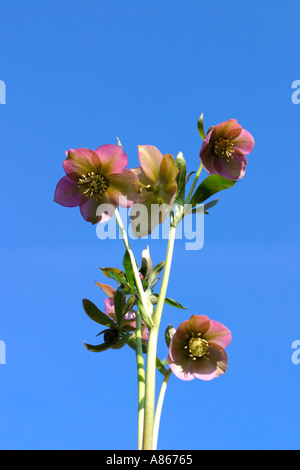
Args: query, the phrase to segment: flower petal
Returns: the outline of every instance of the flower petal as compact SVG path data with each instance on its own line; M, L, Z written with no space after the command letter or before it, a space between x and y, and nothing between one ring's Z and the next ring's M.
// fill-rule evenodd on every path
M222 324L216 321L211 320L210 322L210 326L208 330L205 334L205 338L208 342L212 342L219 345L220 347L224 348L228 346L231 342L232 338L231 331Z
M64 169L67 175L70 173L75 173L78 175L85 175L89 172L96 171L96 172L101 170L101 163L99 158L97 154L92 150L84 148L80 148L76 149L71 149L66 152L67 157L63 164Z
M212 173L218 174L228 179L235 181L242 179L245 174L247 163L247 159L244 154L243 154L236 149L232 155L232 159L228 162L222 158L214 157L213 164L214 170Z
M214 127L211 134L211 142L215 142L215 140L221 137L232 139L236 138L241 134L242 128L235 119L231 119L229 120L221 123Z
M192 361L188 359L187 359L181 363L177 363L173 361L170 355L169 354L168 361L170 368L174 374L176 376L180 379L186 381L190 381L194 379L195 379L195 375L191 369Z
M155 147L151 145L146 145L142 146L138 146L138 154L140 163L143 170L145 174L150 181L150 182L154 183L158 180L160 168L163 158L163 156L159 150Z
M101 162L102 168L102 172L105 176L109 176L109 175L118 173L122 173L126 167L128 163L128 158L125 152L120 146L116 145L108 144L110 145L105 145L101 146L95 151L99 158Z
M138 184L138 179L136 175L133 171L129 170L124 170L122 173L110 175L109 180L110 185L108 190L106 194L108 198L110 198L114 205L119 205L122 207L130 207L137 201L140 196L139 188Z
M65 175L57 184L54 197L54 201L61 205L65 207L75 207L80 205L87 200L85 196L78 190L78 185L77 181Z
M100 222L103 223L108 221L112 216L116 207L108 198L104 195L99 202L93 197L89 199L83 204L79 207L82 215L86 221L90 222L94 225Z
M200 152L200 158L201 162L206 170L209 174L214 174L215 170L213 164L215 156L214 152L210 149L212 148L210 142L209 144L209 139L212 131L211 131L203 142Z
M247 131L243 129L239 136L232 141L234 144L235 149L239 150L239 151L245 155L246 155L250 154L253 150L255 145L255 141L251 134Z

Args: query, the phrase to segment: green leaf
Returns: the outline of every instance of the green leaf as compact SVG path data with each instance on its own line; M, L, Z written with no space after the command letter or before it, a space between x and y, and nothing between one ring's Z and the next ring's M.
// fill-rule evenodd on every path
M180 303L170 298L166 297L165 299L165 303L167 303L167 304L180 309L187 309L187 307L182 306Z
M118 277L119 278L124 279L125 282L126 280L125 273L119 269L110 267L102 268L100 267L101 270L104 275L109 278L114 279L116 278L112 277L112 274Z
M218 203L220 199L216 199L207 203L191 209L186 212L185 215L194 214L196 213L209 214L207 211Z
M236 182L225 178L219 175L211 175L201 182L191 199L190 204L193 206L200 204L209 198L216 193L223 190L231 188L235 185Z
M116 137L118 144L119 147L123 148L120 140L118 137Z
M137 305L140 312L143 320L145 324L146 324L148 328L152 328L154 325L152 318L153 310L153 306L151 301L147 296L146 298L148 310L147 310L141 300L138 300L138 301Z
M126 275L127 280L130 287L133 288L134 288L135 284L134 274L133 270L130 256L128 250L126 250L123 260L123 264Z
M204 128L203 116L203 112L199 118L197 125L199 134L202 139L203 140L204 140L206 136Z
M152 287L154 284L157 278L163 269L165 265L165 261L162 262L157 264L153 269L149 277L149 287Z
M179 171L179 173L177 177L177 187L178 187L174 202L175 203L183 205L184 204L185 196L186 174L187 171L186 166L186 162L182 153L183 152L179 152L176 158L175 162L177 167Z
M116 331L117 330L107 329L98 334L97 336L107 333L107 335L105 335L109 338L103 343L98 345L93 345L89 344L84 341L84 345L89 351L94 352L102 352L110 348L117 348L122 347L122 344L117 344L120 343L120 337Z
M111 319L104 313L97 308L96 305L87 299L83 299L82 303L85 311L88 316L94 321L104 326L110 327L116 330L117 326L113 320Z
M182 306L180 303L170 298L166 297L165 299L165 303L174 307L181 309L187 309L187 307ZM154 298L152 301L152 303L158 303L156 302L155 302L155 297L157 300L159 296L160 295L155 293L150 296Z
M114 298L114 304L117 321L118 325L121 326L123 320L126 297L122 290L123 289L118 288Z
M106 284L98 283L96 280L96 285L102 289L108 297L113 298L115 294L115 289L112 287Z
M124 272L116 268L100 268L105 276L114 280L120 284L122 286L127 286L130 290L130 292L132 288L127 281L126 276Z

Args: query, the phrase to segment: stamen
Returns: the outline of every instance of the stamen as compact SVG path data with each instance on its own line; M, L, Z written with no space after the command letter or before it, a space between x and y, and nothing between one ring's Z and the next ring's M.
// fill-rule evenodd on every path
M189 356L194 360L203 356L207 353L208 347L208 343L206 340L202 339L197 335L197 337L191 337L188 342Z
M95 197L98 201L109 188L109 182L106 177L100 173L90 172L81 177L78 181L78 188L81 193L88 198Z
M216 155L220 158L224 159L228 164L232 158L232 154L234 150L234 145L231 141L230 139L225 139L227 138L219 137L214 144L214 151Z

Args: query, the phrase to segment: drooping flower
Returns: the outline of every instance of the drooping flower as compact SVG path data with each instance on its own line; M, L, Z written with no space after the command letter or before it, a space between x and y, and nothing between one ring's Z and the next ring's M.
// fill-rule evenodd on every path
M203 142L200 154L200 159L204 167L209 174L217 174L231 180L236 181L244 176L246 170L247 162L246 155L250 154L254 148L255 142L252 136L249 132L242 128L234 118L217 125L209 132Z
M130 207L135 202L139 195L139 189L137 183L137 176L133 171L125 169L128 163L128 159L126 154L120 146L116 145L103 145L94 151L89 149L81 148L66 151L67 157L62 164L67 175L61 179L57 185L55 193L54 200L61 205L67 207L73 207L80 206L80 210L84 219L94 224L107 221L112 215L115 208L119 205Z
M135 236L140 237L150 234L157 225L165 221L170 211L177 189L177 180L178 171L173 156L169 154L162 155L156 147L149 145L144 146L138 146L138 155L141 166L133 170L138 177L141 191L141 195L137 201L138 206L144 208L138 218L138 224L134 213L131 214L132 229Z
M188 381L196 378L208 381L225 373L227 369L228 358L224 348L230 344L231 340L231 332L224 326L221 323L211 320L206 316L199 315L197 316L192 315L190 319L181 323L172 338L169 347L169 355L168 360L171 370L178 378Z

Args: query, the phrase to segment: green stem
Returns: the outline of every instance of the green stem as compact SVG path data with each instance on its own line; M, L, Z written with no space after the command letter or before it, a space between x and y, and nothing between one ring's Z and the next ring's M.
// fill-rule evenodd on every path
M135 280L139 296L148 315L150 319L151 317L151 313L153 313L149 311L147 300L140 277L140 276L135 258L130 246L129 242L128 237L118 210L116 208L115 213L115 215L125 246L129 254L133 270Z
M138 450L141 450L143 439L144 416L145 398L145 370L142 343L142 320L140 312L137 310L136 329L136 358L137 364L138 386ZM127 234L123 225L123 223L117 208L115 211L115 215L125 246L129 254L135 279L136 284L140 297L145 309L147 309L145 294L141 281L135 258L130 246Z
M145 401L145 414L144 427L143 450L154 450L153 445L154 418L155 402L155 384L156 362L156 356L158 335L161 318L165 300L170 273L176 232L176 227L171 225L165 265L161 288L157 304L153 317L154 326L150 330L148 344L146 376Z
M201 163L195 176L195 178L191 188L185 201L185 204L188 204L192 196L197 183L200 176L201 172L203 168L203 164Z
M136 339L137 343L136 352L137 372L138 378L138 450L142 450L143 436L144 418L145 396L145 370L143 353L142 344L142 318L140 313L138 309L137 313L136 326Z
M168 381L172 372L171 369L169 369L163 381L159 395L156 408L154 423L153 442L153 446L155 450L157 447L158 436L160 423L162 409L166 391Z

